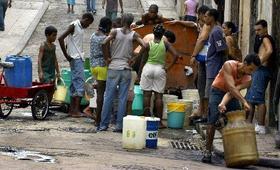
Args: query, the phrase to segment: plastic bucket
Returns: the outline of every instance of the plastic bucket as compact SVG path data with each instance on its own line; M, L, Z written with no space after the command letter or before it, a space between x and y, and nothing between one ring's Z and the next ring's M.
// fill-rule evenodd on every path
M146 147L149 148L157 148L158 136L158 131L159 127L160 119L155 117L147 117L145 118L147 126L146 127Z
M190 100L180 99L179 98L178 102L181 102L186 104L185 117L184 126L185 128L189 127L189 116L191 115L193 108L193 101Z
M66 84L68 90L67 91L66 100L65 98L65 103L70 104L71 100L70 92L71 78L71 72L70 68L62 68L61 71L61 76L65 83L65 86ZM91 77L91 74L89 70L84 70L85 79L89 79L87 78ZM85 98L84 96L81 101L81 105L87 105L89 103Z
M196 112L198 111L199 105L199 94L197 89L185 89L187 90L182 90L182 95L183 99L188 100L194 101L193 102L193 111Z
M186 104L181 102L172 102L167 104L168 110L167 117L168 115L167 124L168 128L172 128L179 129L183 128L185 119Z
M163 117L162 119L166 120L167 118L167 111L168 113L167 109L168 110L167 108L167 104L171 102L177 102L178 100L178 96L174 95L164 94L163 97Z
M135 93L132 105L132 114L135 115L143 115L143 92L140 86L139 85L135 85L134 88L134 95Z
M67 92L67 88L63 79L61 78L59 78L59 79L62 84L58 85L58 80L57 78L55 82L56 88L56 89L53 95L53 102L58 103L64 103L66 98Z

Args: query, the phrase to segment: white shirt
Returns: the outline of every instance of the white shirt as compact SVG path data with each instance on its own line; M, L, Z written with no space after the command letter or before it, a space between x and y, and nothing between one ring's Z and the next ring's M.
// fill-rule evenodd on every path
M74 25L74 33L69 35L68 34L67 45L67 52L70 56L70 57L74 59L79 59L80 57L83 61L84 59L84 53L82 52L83 50L83 35L84 31L81 25L80 20L75 20L77 21L73 21L70 25Z

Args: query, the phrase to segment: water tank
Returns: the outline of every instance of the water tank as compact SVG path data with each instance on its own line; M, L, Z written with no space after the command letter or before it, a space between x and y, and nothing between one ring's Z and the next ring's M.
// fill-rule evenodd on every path
M5 61L8 62L12 62L14 65L14 67L10 68L6 68L4 69L6 82L6 85L10 87L22 88L25 87L31 87L32 85L32 61L30 56L22 56L10 55L12 56L7 56Z

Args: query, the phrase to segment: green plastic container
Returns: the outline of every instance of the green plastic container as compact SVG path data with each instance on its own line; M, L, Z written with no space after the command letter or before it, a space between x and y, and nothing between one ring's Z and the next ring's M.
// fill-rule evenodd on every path
M143 115L143 92L140 86L139 85L135 85L134 88L134 99L132 105L132 113L133 115L137 115L139 116Z
M65 102L65 103L70 104L71 100L70 97L70 93L71 77L71 72L69 68L64 68L62 69L61 70L61 76L65 83L65 84L67 87L68 88L66 97ZM84 70L85 77L87 80L90 76L91 78L91 74L89 70ZM89 103L85 98L84 96L81 101L81 105L87 105Z
M90 62L89 58L85 58L84 65L84 69L86 70L90 70Z

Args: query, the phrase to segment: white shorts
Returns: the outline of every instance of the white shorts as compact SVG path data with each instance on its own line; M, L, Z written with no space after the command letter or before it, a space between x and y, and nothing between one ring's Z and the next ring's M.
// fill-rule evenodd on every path
M146 63L143 69L141 76L140 84L141 88L145 91L153 91L159 93L164 93L164 91L166 83L166 73L162 65L158 65L150 64Z

